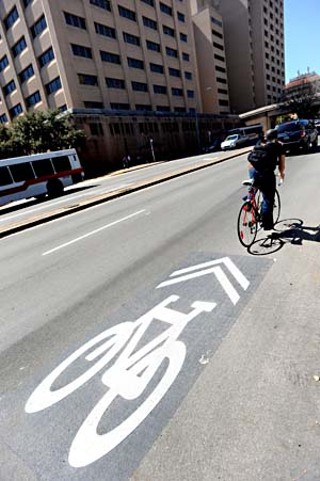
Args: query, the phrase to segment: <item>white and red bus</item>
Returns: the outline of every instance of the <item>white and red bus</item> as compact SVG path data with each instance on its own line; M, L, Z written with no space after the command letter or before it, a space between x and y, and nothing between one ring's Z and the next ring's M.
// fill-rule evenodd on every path
M84 174L77 153L75 149L69 149L54 152L50 152L0 160L0 206L4 205L10 202L33 197L37 198L54 197L61 195L65 187L83 180Z

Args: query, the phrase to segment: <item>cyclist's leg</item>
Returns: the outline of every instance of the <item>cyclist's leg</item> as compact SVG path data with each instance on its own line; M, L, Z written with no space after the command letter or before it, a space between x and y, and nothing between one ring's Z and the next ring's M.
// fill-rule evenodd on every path
M259 186L263 196L263 198L261 206L261 210L262 222L264 230L269 230L273 229L274 224L273 215L274 199L276 186L275 175L272 173L267 173L261 177L259 182Z

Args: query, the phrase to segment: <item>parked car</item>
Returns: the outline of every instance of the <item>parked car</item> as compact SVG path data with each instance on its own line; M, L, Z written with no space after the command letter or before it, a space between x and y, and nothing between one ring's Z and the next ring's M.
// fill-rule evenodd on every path
M287 152L292 152L301 150L304 152L308 152L312 149L316 150L318 143L318 133L317 129L312 121L304 119L299 119L292 121L277 125L276 127L278 134L278 139L283 143L285 148Z
M248 140L249 140L247 136L243 136L240 134L231 134L233 135L228 135L225 140L221 143L221 149L224 150L228 150L241 147L248 145Z
M208 146L203 149L204 152L207 153L213 152L217 151L221 149L221 139L217 138L215 139L213 139L212 143Z
M315 127L317 128L318 134L319 136L320 134L320 119L316 119L318 120L315 120Z

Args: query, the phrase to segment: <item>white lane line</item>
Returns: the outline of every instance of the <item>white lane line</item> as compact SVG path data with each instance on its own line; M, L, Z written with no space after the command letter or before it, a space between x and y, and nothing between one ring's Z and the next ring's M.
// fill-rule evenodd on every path
M68 201L72 201L78 198L90 196L94 196L103 193L107 193L127 187L133 183L125 183L127 184L122 184L118 186L106 188L101 188L94 191L89 192L89 191L85 192L85 191L80 194L75 195L71 193L65 196L59 200L51 200L51 203L44 202L41 206L33 208L28 209L27 211L19 212L13 215L9 215L3 214L3 218L0 221L4 221L11 220L15 218L20 217L27 214L28 215L32 213L50 208L62 203L66 203L66 209L68 206ZM66 190L66 194L71 191ZM22 209L24 204L21 204ZM7 205L3 207L8 207Z
M103 226L99 228L72 240L66 243L60 245L54 248L43 253L42 256L48 255L61 249L77 242L104 230L115 225L141 214L141 213L145 212L145 209L144 209L117 220L109 224Z

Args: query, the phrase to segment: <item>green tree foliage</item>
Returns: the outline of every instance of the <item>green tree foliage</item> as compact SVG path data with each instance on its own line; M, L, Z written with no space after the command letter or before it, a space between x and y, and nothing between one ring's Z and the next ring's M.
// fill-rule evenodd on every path
M70 120L70 116L63 114L58 110L49 110L45 111L34 111L25 115L20 117L8 126L0 125L0 158L4 158L25 155L29 155L35 153L80 147L83 143L85 138L85 133L74 126Z

